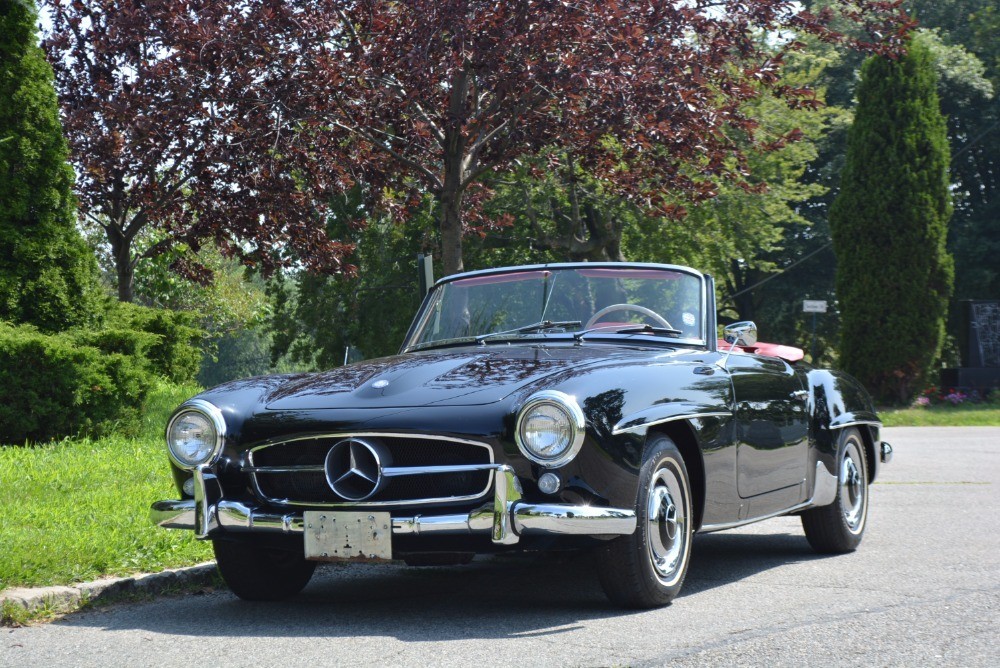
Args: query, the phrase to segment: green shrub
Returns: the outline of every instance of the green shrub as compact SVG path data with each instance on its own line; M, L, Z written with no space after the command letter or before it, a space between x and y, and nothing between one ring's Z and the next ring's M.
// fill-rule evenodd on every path
M155 380L142 353L147 346L157 343L151 336L126 332L115 332L44 334L29 325L15 326L0 322L0 443L21 445L27 441L38 442L81 433L98 434L135 424L145 397Z
M989 392L986 397L986 403L990 405L1000 407L1000 388L994 389Z
M200 345L203 333L195 324L195 316L189 312L150 308L128 303L116 303L109 312L106 321L106 328L110 331L133 331L156 335L157 340L144 351L152 372L176 383L190 382L194 380L199 368L202 356Z
M0 11L0 320L34 324L44 331L58 331L68 327L92 325L98 318L103 302L96 259L76 228L77 210L71 191L75 176L67 163L68 149L62 131L52 69L38 43L37 27L39 19L33 2L4 2Z

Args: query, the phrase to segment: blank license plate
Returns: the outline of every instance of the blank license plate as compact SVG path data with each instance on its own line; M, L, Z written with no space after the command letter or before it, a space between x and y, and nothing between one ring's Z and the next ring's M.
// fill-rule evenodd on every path
M380 561L392 559L391 539L392 529L390 513L386 512L344 512L304 511L305 535L305 557L310 560L331 561Z

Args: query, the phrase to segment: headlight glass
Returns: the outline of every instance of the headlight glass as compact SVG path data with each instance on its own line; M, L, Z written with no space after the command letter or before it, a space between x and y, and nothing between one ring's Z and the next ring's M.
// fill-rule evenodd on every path
M574 398L563 393L555 391L544 391L532 396L525 404L518 415L516 437L518 445L524 455L534 462L551 467L560 466L572 460L579 450L584 438L584 416Z
M224 424L217 408L206 402L198 402L206 405L203 409L202 406L182 409L173 417L168 426L166 437L169 452L175 463L183 468L194 468L211 462L219 452L224 428Z
M568 415L556 405L545 403L536 405L527 411L522 422L522 439L526 448L541 459L555 459L565 452L571 442L573 430Z

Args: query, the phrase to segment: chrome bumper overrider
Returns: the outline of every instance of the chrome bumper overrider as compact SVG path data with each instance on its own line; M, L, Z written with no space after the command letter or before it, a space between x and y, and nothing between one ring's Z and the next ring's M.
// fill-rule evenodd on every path
M636 516L633 510L600 507L526 503L521 500L520 486L512 468L506 465L497 465L493 501L468 514L392 517L392 534L397 535L489 534L495 544L514 545L525 534L613 535L632 534L636 527ZM158 501L152 505L150 515L153 523L164 528L194 530L199 538L207 538L224 531L251 532L304 533L304 522L301 512L284 514L265 512L243 502L222 500L220 486L214 474L206 469L195 470L195 499Z
M892 446L888 443L883 441L881 444L881 461L884 463L890 463L892 459L893 454L893 450Z

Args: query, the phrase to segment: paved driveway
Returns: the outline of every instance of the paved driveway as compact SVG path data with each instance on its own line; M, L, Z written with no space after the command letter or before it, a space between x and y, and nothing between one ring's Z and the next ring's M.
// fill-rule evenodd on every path
M625 613L607 604L584 556L568 560L541 559L489 560L463 567L412 569L397 566L325 567L298 598L281 604L243 604L226 591L166 599L77 614L55 623L24 629L0 629L0 666L270 665L275 666L400 666L807 665L1000 666L1000 483L1000 428L892 428L885 431L897 454L873 490L867 535L857 553L823 558L811 553L796 518L780 518L739 530L696 537L690 574L680 597L667 609Z

